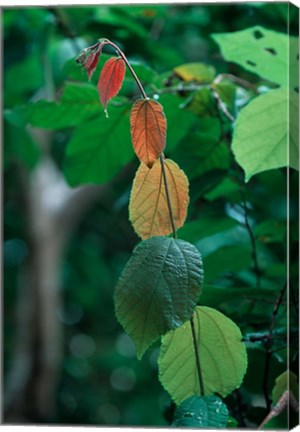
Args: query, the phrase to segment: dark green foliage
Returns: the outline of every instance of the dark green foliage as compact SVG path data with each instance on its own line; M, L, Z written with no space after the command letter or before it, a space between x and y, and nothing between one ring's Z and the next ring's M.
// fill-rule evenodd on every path
M203 278L202 261L199 253L193 245L185 241L166 237L153 237L140 243L135 249L120 278L115 291L115 304L116 316L136 345L138 359L142 356L152 342L169 331L180 326L191 317L199 297Z
M191 396L180 404L177 408L172 426L177 427L205 428L222 429L226 427L228 420L228 411L226 406L218 396L211 396L199 397Z
M298 123L297 54L298 10L290 3L245 3L223 5L185 4L26 8L8 8L3 11L4 64L3 73L4 122L3 279L4 391L5 407L11 383L25 383L19 393L24 409L17 417L10 417L19 405L4 414L4 419L13 423L26 423L151 426L172 426L258 428L282 392L282 377L291 376L293 389L297 387L298 358L298 216L297 127ZM131 308L134 296L147 304L157 271L146 274L146 265L137 265L129 272L132 260L143 251L145 242L140 243L130 258L138 239L128 220L128 200L137 162L130 141L129 115L132 104L139 96L136 84L127 70L121 92L108 106L109 119L105 118L96 87L101 68L116 51L105 49L90 83L85 72L74 61L80 50L106 36L120 46L144 85L148 95L162 104L167 120L166 157L171 157L187 174L190 184L190 202L186 224L177 232L178 240L158 239L158 255L164 250L171 259L160 267L169 282L169 268L186 262L174 244L185 245L198 263L191 298L182 294L191 284L188 278L174 278L169 285L161 276L158 291L161 295L151 310L147 343L137 352L144 357L137 361L135 346L117 322L114 312L114 288L118 316L121 302ZM177 399L178 407L173 410L170 396L158 381L157 361L160 348L159 336L170 329L177 334L190 327L189 320L197 304L197 310L211 310L213 314L227 318L237 336L232 351L243 360L236 380L224 370L222 377L231 380L230 391L240 385L236 392L223 391L223 400L214 395ZM60 223L43 244L47 252L51 250L52 240L62 244L58 254L58 286L50 284L51 292L58 292L58 303L47 302L40 308L41 291L37 282L45 267L36 266L37 242L34 236L48 217L66 224L62 233ZM46 397L42 412L37 409L43 387L39 387L41 376L48 374L46 359L52 361L55 353L62 354L55 378L48 381L58 383L52 396ZM42 335L37 331L45 316L48 310L53 324L58 323L61 339L49 340L47 355L41 348ZM172 69L190 63L199 63L206 79L186 81ZM297 414L290 408L289 418L286 410L266 424L264 428L288 428L297 423ZM17 355L13 348L26 343L26 334L32 338L25 357ZM90 188L77 199L88 184L101 185L90 202ZM16 375L16 366L22 358L35 360L29 369L24 362ZM47 206L42 217L32 211L32 204ZM147 306L136 310L142 324L146 321ZM218 318L203 339L218 332ZM81 215L72 212L83 203L87 205ZM146 252L146 264L154 264L154 257ZM213 376L212 394L221 381ZM199 382L195 373L195 394L200 395ZM218 368L227 364L225 358L217 358ZM171 337L169 333L163 337L163 350ZM202 287L202 270L199 253L202 257L205 277ZM288 52L293 66L287 74ZM218 94L223 104L221 109L212 90ZM290 149L287 141L287 126L290 126ZM166 299L171 307L167 313L163 304ZM26 321L28 310L37 313ZM170 352L177 366L178 353ZM221 417L214 409L216 402L221 409ZM204 369L209 383L212 372ZM71 207L67 203L70 196L75 197ZM244 377L247 347L248 366ZM25 381L32 371L33 381ZM288 322L290 326L288 348L287 329ZM164 417L164 410L170 413L167 421ZM178 373L186 371L186 362ZM188 349L194 350L190 338ZM175 388L178 383L171 373ZM287 112L292 114L288 125Z

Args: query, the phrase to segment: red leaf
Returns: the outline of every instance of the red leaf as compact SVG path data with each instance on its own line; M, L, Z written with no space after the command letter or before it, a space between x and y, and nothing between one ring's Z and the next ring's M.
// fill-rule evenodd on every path
M108 101L112 98L117 95L122 86L123 81L125 74L126 68L125 63L123 59L119 57L112 57L105 63L100 76L98 84L98 89L100 96L100 100L106 111L106 106Z
M161 105L156 101L148 99L138 99L135 103L132 109L130 118L132 142L135 151L141 162L145 163L150 168L157 159L164 149L166 138L166 119Z
M90 80L97 66L99 58L100 52L101 51L96 51L98 52L91 52L88 57L84 65L84 69L88 72L87 73L89 80Z

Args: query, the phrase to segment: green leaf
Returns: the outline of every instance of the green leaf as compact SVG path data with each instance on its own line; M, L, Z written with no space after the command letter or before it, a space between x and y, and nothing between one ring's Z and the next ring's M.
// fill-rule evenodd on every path
M283 394L284 392L288 390L292 392L294 396L298 401L299 397L299 386L297 381L297 377L294 373L289 370L287 370L280 375L276 378L275 385L272 391L272 399L273 405L275 405Z
M285 222L270 219L262 222L256 226L255 225L254 231L255 237L263 243L267 243L280 242L284 241L286 233L287 227Z
M216 72L214 67L203 63L186 63L188 64L183 64L173 69L174 73L180 78L185 81L196 81L200 83L210 83L215 78Z
M249 246L239 245L241 246L236 245L232 246L227 246L221 247L212 253L211 253L204 258L205 272L205 279L207 283L211 283L225 273L232 272L237 272L241 270L249 268L251 265L251 252Z
M174 421L172 426L177 427L207 428L216 428L221 429L226 427L228 420L228 411L226 406L218 396L206 396L202 397L192 396L182 402L177 408L174 417Z
M212 117L216 116L218 112L216 106L214 98L210 89L205 87L195 92L187 102L185 106L188 110L195 114L199 116L208 117Z
M110 25L116 28L111 31L121 31L121 29L131 35L144 39L148 39L148 32L142 24L131 16L130 12L123 8L115 5L114 7L106 6L103 5L101 8L95 8L94 19L101 25Z
M4 77L4 87L6 100L11 97L16 95L20 95L24 97L28 92L36 90L43 83L43 79L42 66L39 57L37 53L29 54L24 60L13 65L6 70Z
M228 217L221 218L207 217L203 217L196 220L189 222L185 223L183 227L178 230L178 236L184 240L188 241L192 243L196 243L200 240L204 238L208 237L216 233L224 231L232 228L238 225L237 221Z
M226 429L237 428L238 426L238 421L234 418L230 416L228 416L228 421L226 427Z
M253 175L264 171L289 165L298 170L298 104L296 92L288 92L284 89L277 89L269 92L258 97L249 103L240 113L237 119L233 137L232 148L237 161L245 171L246 181L248 181ZM288 105L289 107L289 118L288 115Z
M199 353L205 396L217 393L224 397L240 386L247 368L247 358L245 346L241 341L242 337L241 332L234 322L218 311L204 306L199 306L193 316ZM159 366L159 378L164 388L168 391L175 403L179 404L189 396L200 395L200 391L196 365L195 355L190 323L188 322L162 337L162 346L158 362Z
M245 69L258 75L265 79L286 87L289 85L293 88L298 85L298 74L293 73L289 74L289 70L294 71L297 67L297 52L294 48L297 43L297 38L281 33L266 29L260 26L255 26L244 30L235 32L214 34L212 36L220 47L224 58L228 61L236 63L245 68ZM290 58L290 49L294 55Z
M30 169L34 168L40 157L40 149L32 139L30 135L24 129L14 125L5 120L4 123L4 134L5 139L4 154L4 166L6 167L10 162L17 161L21 161L26 167Z
M98 94L96 88L89 84L84 84L66 83L63 94L59 102L52 102L43 100L35 103L31 103L18 107L12 111L8 111L14 122L20 125L24 125L29 124L33 126L48 129L60 129L75 126L82 122L93 115L97 114L101 115L103 111L101 107Z
M171 330L180 326L191 317L199 295L203 276L201 256L195 247L186 241L157 236L143 241L136 247L118 282L114 296L116 315L119 321L136 345L138 359L142 356L149 346L160 336Z
M180 160L180 165L190 180L208 171L215 169L228 169L230 164L230 154L225 144L225 143L220 142L216 139L210 137L199 133L188 134L171 154L172 158L176 160Z
M168 152L175 148L180 141L188 134L189 130L196 120L197 120L195 116L186 110L181 106L182 102L181 98L175 95L169 94L164 94L159 97L158 101L163 107L164 111L167 121L168 128L167 132L166 145L166 152ZM176 127L176 125L180 125L180 127Z
M210 201L213 201L220 198L225 198L232 194L240 191L240 185L236 182L227 177L225 177L217 186L207 193L205 194L205 198ZM239 194L240 197L240 192Z
M230 287L214 285L206 284L206 282L203 286L200 298L200 303L206 306L217 307L223 303L227 302L247 299L251 300L256 299L268 299L273 300L274 296L274 288L267 289L267 288L239 287Z
M68 145L64 167L64 172L68 183L72 186L88 183L102 183L110 180L113 176L119 172L122 167L132 159L133 153L130 136L129 119L129 115L128 108L117 108L111 105L109 113L109 118L106 118L102 111L97 118L81 125L76 129Z
M145 82L151 82L157 75L156 71L146 64L143 63L139 61L129 59L129 61L136 74L139 78L140 81ZM127 68L125 78L126 79L134 80L133 79L132 75L129 70Z

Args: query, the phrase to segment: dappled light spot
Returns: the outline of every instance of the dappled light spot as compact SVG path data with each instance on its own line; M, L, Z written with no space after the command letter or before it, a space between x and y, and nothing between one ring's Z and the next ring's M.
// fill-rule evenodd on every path
M11 267L16 267L22 264L26 258L28 254L28 248L26 244L23 240L15 238L16 239L11 239L4 242L4 261L5 265L7 265Z
M92 355L95 351L95 343L93 339L89 336L84 334L78 334L74 336L73 336L70 342L69 347L71 352L75 357L82 358L88 357Z
M114 425L119 423L120 417L120 413L118 409L115 405L106 403L107 404L104 404L100 405L96 412L96 420L100 422L101 423L105 423L110 425Z
M133 342L131 338L124 332L119 335L116 341L116 349L118 353L125 357L129 357L130 358L135 357L136 353L136 350Z
M119 367L121 368L116 368L112 373L110 377L111 386L116 390L122 391L126 392L132 390L135 384L136 380L136 376L134 370L130 368L126 367Z

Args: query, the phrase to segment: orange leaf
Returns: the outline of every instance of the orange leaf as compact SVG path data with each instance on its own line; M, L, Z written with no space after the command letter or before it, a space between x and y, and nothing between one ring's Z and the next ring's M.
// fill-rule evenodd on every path
M130 119L132 140L134 149L141 162L145 163L148 167L152 166L164 149L166 138L166 119L161 105L157 101L146 99L138 99L133 106Z
M123 59L119 57L112 57L105 63L99 78L98 87L101 102L105 110L108 101L115 96L116 96L120 89L121 89L126 69L125 63Z
M131 193L129 207L129 218L136 232L143 240L153 236L169 235L172 231L172 227L167 203L166 192L162 172L161 162L158 159L150 168L142 162L136 174ZM189 201L188 188L188 179L184 173L175 162L169 159L165 159L165 168L171 205L175 227L180 228L183 224L185 220Z

